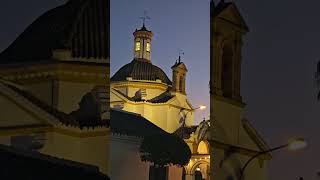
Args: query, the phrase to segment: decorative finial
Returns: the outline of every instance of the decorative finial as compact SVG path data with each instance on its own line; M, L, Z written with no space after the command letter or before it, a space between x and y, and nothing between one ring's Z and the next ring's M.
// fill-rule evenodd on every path
M178 63L181 63L181 55L184 55L184 52L181 48L179 51L179 56Z
M144 12L144 16L143 16L139 18L143 20L143 27L145 27L145 23L147 19L150 20L151 18L147 15L147 11L145 9Z

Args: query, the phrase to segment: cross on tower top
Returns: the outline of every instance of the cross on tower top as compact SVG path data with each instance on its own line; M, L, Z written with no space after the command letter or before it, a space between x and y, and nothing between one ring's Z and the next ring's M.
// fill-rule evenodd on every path
M150 20L151 18L147 15L147 11L145 9L144 12L144 16L143 16L139 18L143 20L143 27L145 27L145 24L146 20Z
M182 62L181 61L181 55L184 55L184 52L181 48L179 51L179 56L178 63Z

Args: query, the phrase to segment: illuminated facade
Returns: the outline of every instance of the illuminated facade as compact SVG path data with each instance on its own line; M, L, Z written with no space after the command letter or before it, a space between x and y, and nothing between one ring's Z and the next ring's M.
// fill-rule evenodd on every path
M187 98L186 89L186 78L188 70L186 66L179 57L172 67L172 80L166 75L162 69L152 64L151 58L153 33L144 26L133 33L134 37L134 57L132 61L119 69L111 78L111 94L110 96L111 108L140 115L155 125L168 133L176 133L183 136L189 146L193 154L192 159L187 167L181 168L170 166L167 172L167 179L182 179L193 180L197 171L202 171L203 178L209 179L209 152L208 143L205 138L208 134L208 122L203 122L203 129L198 126L194 126L194 122L193 118L195 110ZM125 173L126 177L111 174L111 178L116 180L132 178L143 179L149 179L150 168L148 164L141 161L139 157L139 138L114 133L111 138L113 145L119 144L118 150L113 151L112 157L117 156L118 152L127 149L126 154L133 154L126 159L132 159L121 165L135 167L134 170L129 170ZM111 164L111 169L120 167L115 159ZM119 143L124 141L128 144ZM121 153L120 160L124 153ZM144 131L143 128L138 131Z
M33 23L5 50L0 55L0 104L2 111L0 121L0 143L29 150L35 150L47 155L97 166L103 174L108 174L109 128L108 124L109 116L109 6L109 0L69 0L68 2L45 13Z
M181 114L189 112L186 121L186 125L190 126L193 125L193 120L194 110L192 106L189 102L185 90L185 85L187 69L185 65L180 59L172 66L173 74L173 81L171 81L162 69L152 64L151 59L151 50L153 33L144 26L142 28L134 32L134 58L130 63L123 66L115 73L111 79L111 107L117 109L121 109L125 111L137 113L141 115L159 127L170 133L172 133L180 127L180 122Z

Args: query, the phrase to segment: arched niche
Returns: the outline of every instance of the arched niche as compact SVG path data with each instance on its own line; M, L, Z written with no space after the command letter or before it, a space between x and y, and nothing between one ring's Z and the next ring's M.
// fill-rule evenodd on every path
M233 55L234 57L232 45L231 45L227 43L223 45L222 52L222 56L221 83L221 87L223 94L224 97L232 98L233 84Z
M197 149L197 153L200 154L209 154L209 150L208 143L204 141L201 141L198 145Z

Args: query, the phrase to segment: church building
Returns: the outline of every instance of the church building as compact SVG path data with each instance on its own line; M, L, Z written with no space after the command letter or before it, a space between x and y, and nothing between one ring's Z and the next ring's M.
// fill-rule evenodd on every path
M186 84L187 69L180 57L171 68L173 73L172 80L169 78L163 70L152 63L151 56L152 39L153 33L144 26L133 33L134 37L134 55L133 60L119 69L111 78L111 107L117 109L121 109L125 111L132 112L140 114L147 119L150 119L154 124L172 134L180 125L179 118L181 114L190 112L188 115L185 123L190 126L193 122L193 108L188 100L185 88Z
M147 123L149 128L156 128L165 133L175 134L185 140L189 147L192 154L189 164L183 167L168 166L164 173L165 178L170 180L181 179L192 180L201 170L204 179L209 179L209 148L207 138L209 134L209 121L204 121L199 125L194 125L194 113L197 108L193 107L188 99L186 88L186 79L188 70L180 55L171 67L172 73L172 78L169 78L167 74L160 68L153 64L151 56L152 52L152 42L153 32L148 29L143 22L143 26L133 32L133 59L123 66L111 77L110 104L113 113L111 113L111 129L116 129L112 131L111 142L111 170L116 169L129 167L125 174L111 173L111 179L117 180L124 179L134 179L145 180L152 179L153 175L152 166L147 163L141 161L139 154L139 149L142 139L146 136L145 134L138 136L137 133L128 133L131 131L149 132L146 126L142 127L134 124ZM126 127L128 126L132 127L130 130L119 132L118 128L114 127L113 122L122 121L121 114L127 114L128 120L122 126Z
M48 11L35 20L11 45L0 54L0 104L1 108L0 127L0 144L7 145L15 148L39 152L45 155L76 162L96 166L102 174L108 175L109 136L110 132L109 123L110 116L109 109L109 69L110 65L109 46L109 0L68 0L65 4Z

